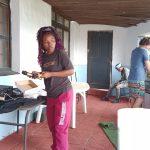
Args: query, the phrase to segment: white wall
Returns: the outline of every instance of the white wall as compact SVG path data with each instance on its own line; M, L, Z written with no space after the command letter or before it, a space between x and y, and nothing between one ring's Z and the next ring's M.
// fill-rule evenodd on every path
M87 65L87 57L88 51L87 47L88 43L88 31L113 31L113 40L112 57L112 64L113 66L118 63L120 62L124 65L128 65L126 53L128 53L127 44L126 46L125 42L128 36L128 29L126 28L112 26L104 25L80 25L75 22L72 22L71 25L71 39L72 43L71 50L72 51L74 52L70 53L74 55L72 59L73 62L75 66L86 65ZM119 77L116 77L117 70L112 69L112 74L113 80L117 80L115 79ZM86 71L85 73L87 73Z
M51 25L51 6L41 0L11 0L11 8L12 28L12 69L15 71L19 72L22 70L29 70L27 71L36 70L40 70L39 66L37 62L38 49L37 45L36 36L38 29L43 26L47 26Z
M12 48L12 67L13 71L20 72L23 70L26 70L31 71L40 69L38 64L37 61L37 53L38 55L37 48L36 33L40 27L45 26L51 25L51 6L41 0L11 0L10 2L11 16L11 30L12 42L11 40ZM0 84L3 85L10 85L15 86L15 81L20 80L25 80L28 78L22 75L13 75L11 76L6 76L0 77ZM0 123L0 139L1 139L17 130L15 126L11 126L1 125ZM12 122L16 122L16 111L4 114L0 114L0 121ZM23 123L24 115L25 117L25 112L24 112L20 114L20 123ZM36 80L35 83L38 83L38 85L42 85L43 81Z
M131 51L137 46L138 46L138 41L137 43L138 39L138 36L144 35L148 33L150 33L150 21L146 22L148 23L141 23L136 26L127 28L128 30L127 36L128 35L126 42L127 47L128 51L128 53L126 53L127 57L125 58L128 58L124 61L131 63L130 62Z
M128 30L127 28L118 27L103 25L80 25L75 22L72 22L71 25L72 28L71 32L71 36L74 36L70 38L74 40L74 47L70 47L73 49L75 58L73 58L73 61L75 65L82 64L87 64L87 46L88 34L87 36L88 31L113 31L113 50L112 48L113 54L112 53L113 58L113 64L115 64L119 62L121 62L124 64L126 64L126 61L124 61L124 55L127 51L126 46L126 44L124 44L124 40L125 41L127 36Z
M70 28L70 57L74 65L76 61L76 56L77 58L76 53L77 49L78 51L78 47L79 39L81 38L78 37L80 29L79 28L79 24L77 22L73 21L71 21Z
M19 72L22 70L40 70L39 66L37 63L37 47L36 34L38 29L42 26L51 25L51 6L41 0L11 0L11 11L12 17L11 15L12 31L12 70ZM70 40L71 58L72 61L75 66L82 66L80 65L87 66L87 35L88 31L113 31L113 44L112 63L113 67L116 63L120 62L128 67L130 64L130 57L132 49L137 45L137 37L142 34L142 35L150 31L150 22L146 23L142 23L137 26L126 28L112 26L106 25L80 25L76 22L72 21L71 24Z
M19 4L20 6L19 0L10 0L10 4L11 16L11 38L12 36L11 42L12 58L12 70L16 71L17 73L20 69L20 12L19 8L20 10Z
M117 63L120 62L124 65L128 67L130 67L130 62L131 52L137 45L138 47L138 36L143 35L147 34L145 33L150 33L150 21L146 23L140 23L139 25L127 28L119 27L104 25L79 25L78 23L74 22L71 23L71 48L72 60L75 66L83 65L87 65L87 44L88 36L87 38L88 31L113 31L113 40L112 59L112 64L113 66ZM119 76L115 73L117 73L114 68L112 68L112 73L113 83Z

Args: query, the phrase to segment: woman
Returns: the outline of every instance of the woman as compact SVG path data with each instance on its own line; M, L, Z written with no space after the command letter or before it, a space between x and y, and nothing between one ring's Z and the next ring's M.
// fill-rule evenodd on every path
M144 83L146 74L146 70L148 72L150 72L150 64L148 52L150 49L150 38L143 38L139 43L139 47L135 48L132 52L131 59L131 64L130 73L128 78L129 94L130 94L131 106L132 107L136 108L137 107L141 107L142 104L144 100L145 89L145 85Z
M52 132L53 142L52 146L51 146L53 150L68 150L68 131L71 114L71 105L73 97L73 93L71 84L68 78L68 76L72 75L74 72L73 66L69 58L65 52L62 44L57 32L56 31L53 27L47 26L49 27L44 27L40 28L37 34L38 45L39 47L38 61L41 67L42 71L40 74L40 77L44 78L45 87L47 92L47 115L48 125L51 132Z

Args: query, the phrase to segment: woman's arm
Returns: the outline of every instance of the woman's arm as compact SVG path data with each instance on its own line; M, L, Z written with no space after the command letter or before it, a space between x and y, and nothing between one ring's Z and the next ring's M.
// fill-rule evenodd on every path
M68 70L64 70L56 72L51 72L45 71L41 72L40 77L43 78L57 77L65 77L70 76L74 73L74 69L70 69Z

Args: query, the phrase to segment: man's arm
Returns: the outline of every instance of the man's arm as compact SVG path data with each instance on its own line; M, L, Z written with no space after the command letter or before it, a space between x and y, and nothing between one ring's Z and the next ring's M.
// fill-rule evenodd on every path
M121 79L117 82L119 83L123 81L127 80L128 77L127 72L125 68L123 68L123 70L121 72Z
M149 75L150 73L150 61L148 59L146 62L145 60L145 65Z

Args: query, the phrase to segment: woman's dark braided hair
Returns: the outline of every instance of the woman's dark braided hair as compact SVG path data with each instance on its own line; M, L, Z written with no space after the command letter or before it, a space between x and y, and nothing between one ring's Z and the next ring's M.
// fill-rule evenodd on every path
M43 48L43 43L42 45L43 41L43 36L46 34L50 34L54 36L56 41L55 51L56 50L64 50L64 47L60 38L57 32L54 27L48 26L44 27L42 27L38 30L37 34L38 48L38 62L41 66L42 64L42 57L43 53L45 53L44 49Z

